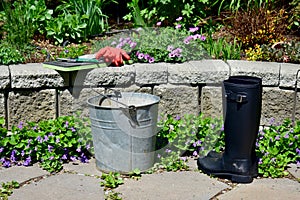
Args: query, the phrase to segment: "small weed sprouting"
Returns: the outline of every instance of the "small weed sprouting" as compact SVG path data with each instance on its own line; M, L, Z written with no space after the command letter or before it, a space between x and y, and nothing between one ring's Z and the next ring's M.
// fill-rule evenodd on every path
M19 188L20 186L20 184L16 181L10 181L12 182L8 182L4 183L4 181L1 185L0 192L0 200L8 200L8 196L10 196L13 192L13 190Z
M104 173L101 175L101 179L103 179L104 180L100 182L100 186L103 186L104 188L104 190L108 190L113 189L124 183L124 181L120 174L121 173L113 172L109 172L108 174Z

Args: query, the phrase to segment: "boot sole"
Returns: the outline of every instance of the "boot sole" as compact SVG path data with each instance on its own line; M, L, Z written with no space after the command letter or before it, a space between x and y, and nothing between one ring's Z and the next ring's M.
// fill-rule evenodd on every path
M209 172L201 169L199 170L202 170L205 174L209 175L213 175L221 178L223 178L221 177L229 179L233 182L240 183L249 183L253 182L253 177L251 176L235 174L226 172L218 173Z

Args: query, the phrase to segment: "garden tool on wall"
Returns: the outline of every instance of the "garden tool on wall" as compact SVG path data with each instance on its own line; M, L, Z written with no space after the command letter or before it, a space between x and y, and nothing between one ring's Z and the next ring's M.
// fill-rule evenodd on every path
M224 113L225 151L220 154L211 151L206 157L198 159L197 163L200 170L210 175L229 177L233 182L244 183L249 183L253 181L253 177L256 177L258 173L258 169L257 158L255 152L255 145L258 132L261 112L262 92L262 82L260 78L245 76L233 76L223 82L223 97L225 106Z

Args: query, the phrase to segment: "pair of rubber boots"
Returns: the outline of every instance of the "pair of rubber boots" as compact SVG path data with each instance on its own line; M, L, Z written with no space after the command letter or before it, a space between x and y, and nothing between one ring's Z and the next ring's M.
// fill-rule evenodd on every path
M234 182L241 183L251 183L258 174L258 160L255 151L256 141L259 129L261 111L262 97L262 81L260 78L248 76L232 76L223 82L223 88L222 92L223 96L223 109L224 121L225 143L225 151L221 153L217 153L213 151L209 152L208 155L197 160L198 168L208 175L213 175L230 179Z

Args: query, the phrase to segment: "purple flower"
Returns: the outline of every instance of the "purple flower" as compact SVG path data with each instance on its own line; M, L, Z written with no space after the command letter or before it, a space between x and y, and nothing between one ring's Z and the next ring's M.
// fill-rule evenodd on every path
M271 161L272 162L274 163L276 160L276 158L272 158Z
M143 53L139 53L138 55L138 59L143 59L144 58L144 54Z
M65 127L68 127L69 126L69 122L67 120L65 123Z
M25 151L23 149L21 152L21 153L22 158L25 154Z
M220 131L224 131L224 126L223 124L220 130Z
M87 150L91 149L90 148L90 144L87 144L86 147Z
M296 164L298 168L299 166L300 168L300 161L298 160Z
M158 153L157 158L161 158L161 155L159 154Z
M199 27L195 27L193 28L189 28L190 33L191 32L195 32L199 30Z
M78 159L74 156L71 156L70 159L72 161L76 161Z
M50 137L54 136L52 132L51 131L48 135L48 137Z
M18 126L19 129L22 129L23 128L23 124L25 123L21 122L20 122Z
M187 157L180 157L180 161L181 160L185 162L187 159Z
M293 144L293 142L289 143L289 146L292 146Z
M202 35L200 39L202 40L200 41L205 41L206 40L206 36Z
M4 147L0 147L0 153L2 153L4 149Z
M156 23L157 26L161 26L162 22L160 21Z
M48 158L50 159L48 160L53 160L54 158L54 156L52 156Z
M48 151L51 152L52 152L53 148L53 146L49 145L48 146Z
M273 116L272 118L270 118L269 122L272 126L275 122L275 118Z
M117 44L116 40L115 42L114 40L111 44L112 46Z
M171 153L172 150L168 149L166 149L165 152L167 153Z
M44 142L43 141L41 137L42 136L39 136L35 139L40 143Z
M176 21L181 21L182 19L181 15L180 17L177 18Z
M299 156L300 154L300 149L298 148L296 148L296 154L297 152Z
M177 29L179 29L183 26L181 24L177 24L175 27Z
M11 166L11 164L9 160L5 160L5 158L3 162L2 161L2 166L6 168L12 167Z
M288 133L283 137L285 138L289 138L289 134Z
M79 146L76 150L77 152L81 152L81 147Z
M182 118L178 115L176 115L175 120L180 120Z
M280 140L280 135L277 135L275 138L275 140Z
M193 144L193 147L196 147L197 145L197 143L195 141Z
M203 141L199 140L195 143L199 146L203 143L201 142Z
M16 150L13 150L11 153L10 159L12 162L16 162L16 156L15 158Z
M73 127L71 127L71 131L74 132L76 132L76 129Z
M262 164L263 162L262 163L262 158L259 158L258 164Z
M137 43L135 42L133 42L130 44L130 48L134 49L136 47Z
M171 58L175 57L175 54L171 52L170 54L169 52L169 58Z
M58 137L57 136L55 143L56 141L56 144L60 142L60 138Z
M80 159L81 162L84 163L88 163L88 160L85 154L83 153L82 152Z
M170 45L167 47L167 51L171 51L175 48L171 45Z
M144 57L144 59L148 60L150 57L150 55L149 54L145 54Z
M68 159L66 154L62 154L64 155L60 158L63 160L67 160Z
M198 156L198 155L197 151L194 151L193 154L193 156Z
M47 135L45 135L44 138L43 142L44 141L48 141L49 139Z
M294 139L298 139L299 138L297 134L296 136L295 134Z
M155 61L154 57L150 57L148 61L149 63L153 63Z
M31 156L28 156L25 161L24 160L23 166L29 166L31 163Z

